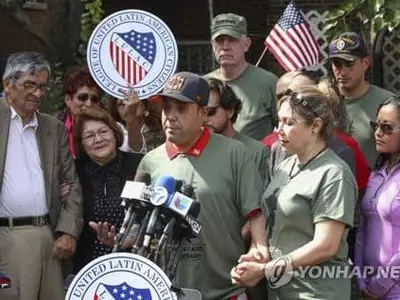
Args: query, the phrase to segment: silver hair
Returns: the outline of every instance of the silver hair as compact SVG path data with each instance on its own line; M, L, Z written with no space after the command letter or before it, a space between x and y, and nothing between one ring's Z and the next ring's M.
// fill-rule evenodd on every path
M5 69L3 76L3 80L11 78L17 79L24 73L29 72L30 74L34 74L41 71L46 70L51 77L51 68L49 63L40 53L34 52L18 52L13 54L8 57Z

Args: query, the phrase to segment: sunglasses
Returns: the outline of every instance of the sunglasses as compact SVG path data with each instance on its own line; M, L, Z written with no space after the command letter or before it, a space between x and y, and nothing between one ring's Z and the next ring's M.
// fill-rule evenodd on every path
M218 106L207 106L208 111L207 112L207 116L214 116L216 114L217 110L220 106L221 105L216 105Z
M372 129L374 132L379 128L383 133L388 135L392 134L395 130L399 130L399 128L395 128L391 125L387 123L379 123L374 121L370 121L370 125Z
M290 103L293 105L298 106L302 106L313 113L316 117L320 117L319 116L315 111L308 101L306 100L304 96L295 92L290 89L287 89L283 96L289 96L290 98Z
M90 97L91 102L96 103L100 102L99 101L99 97L95 95L91 95L87 93L83 93L79 94L75 97L79 100L78 101L82 102L86 102Z

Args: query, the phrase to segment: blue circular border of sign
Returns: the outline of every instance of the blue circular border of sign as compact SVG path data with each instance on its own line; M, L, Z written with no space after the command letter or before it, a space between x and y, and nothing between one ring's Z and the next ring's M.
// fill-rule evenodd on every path
M103 19L96 27L93 32L88 42L88 44L86 56L89 70L93 78L96 82L106 93L118 98L117 95L122 96L122 94L112 93L107 89L103 87L100 81L92 74L96 74L95 73L90 62L91 62L90 55L92 47L93 39L104 23L113 18L117 17L122 14L135 13L139 13L154 19L163 25L167 32L169 37L173 42L175 57L176 58L173 65L172 71L170 75L171 76L176 72L179 56L178 49L175 37L171 30L163 20L156 16L146 11L133 9L128 9L130 10L125 10L116 12ZM104 70L103 65L99 59L101 69L108 79L117 86L121 86L110 78ZM142 95L141 98L147 98L154 94L158 93L163 87L163 83L160 87L151 94ZM151 84L159 78L158 76L146 85L146 86ZM156 30L153 32L159 36L162 41L163 39ZM122 24L129 23L129 21L118 23L118 26ZM100 43L99 50L104 42L104 38ZM163 66L162 71L166 63L165 59ZM151 28L148 24L142 23L143 24ZM115 28L115 26L110 29L111 30ZM140 21L135 23L141 23ZM168 80L168 77L164 83Z
M163 277L164 276L160 276L159 271L159 270L154 269L151 265L144 260L140 260L143 264L147 266L157 273L164 284L166 288L171 288L167 283ZM74 285L70 287L71 289L71 295L69 298L65 298L65 300L73 299L72 298L72 292L77 284L79 283L80 278L88 272L91 268L87 270L86 271L86 272L82 274L82 276L77 279ZM85 296L88 290L98 278L96 278L88 285L85 291L82 296L83 297ZM105 261L107 261L106 262L115 258L117 257L112 258L108 257L98 261L96 264L97 265ZM156 291L157 295L161 297L157 289L151 281L146 280L146 282L150 282L150 284L154 289ZM123 272L132 273L136 275L145 279L143 276L132 271L128 270L123 270ZM121 259L130 259L132 260L134 258L127 256L121 256L120 260ZM104 275L120 271L122 270L116 270L114 271L109 271L101 275ZM172 290L171 293L173 293Z

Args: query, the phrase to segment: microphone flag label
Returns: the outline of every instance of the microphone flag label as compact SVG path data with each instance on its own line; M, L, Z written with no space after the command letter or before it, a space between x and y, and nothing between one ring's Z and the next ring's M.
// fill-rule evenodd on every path
M139 199L146 200L144 199L143 198L143 193L146 187L146 184L142 182L128 181L126 181L120 197L122 198L131 199Z
M175 192L170 202L169 203L168 208L178 213L183 216L186 216L194 200L185 195L179 192Z
M112 253L100 257L87 264L74 278L66 294L65 300L126 300L130 299L135 300L163 300L168 299L173 300L177 300L177 294L171 290L171 282L165 273L154 263L148 259L139 255L128 253Z
M168 26L158 17L148 12L134 9L129 9L116 12L103 19L96 27L90 37L87 49L87 61L90 72L97 84L108 94L121 99L125 97L121 90L126 90L130 87L134 88L139 98L144 99L156 94L162 89L167 81L176 71L178 59L178 50L175 38Z
M150 199L150 201L153 205L158 206L162 205L167 202L169 196L168 191L165 187L161 186L157 186L154 188L154 192Z

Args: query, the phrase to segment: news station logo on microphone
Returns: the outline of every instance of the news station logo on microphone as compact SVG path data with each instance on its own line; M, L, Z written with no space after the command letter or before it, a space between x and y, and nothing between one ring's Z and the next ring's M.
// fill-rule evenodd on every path
M158 206L162 205L168 201L169 195L168 191L165 187L161 186L157 186L155 187L154 188L154 192L150 199L150 201L153 205Z
M181 193L177 192L175 192L168 207L172 210L173 210L183 216L186 216L194 200Z

